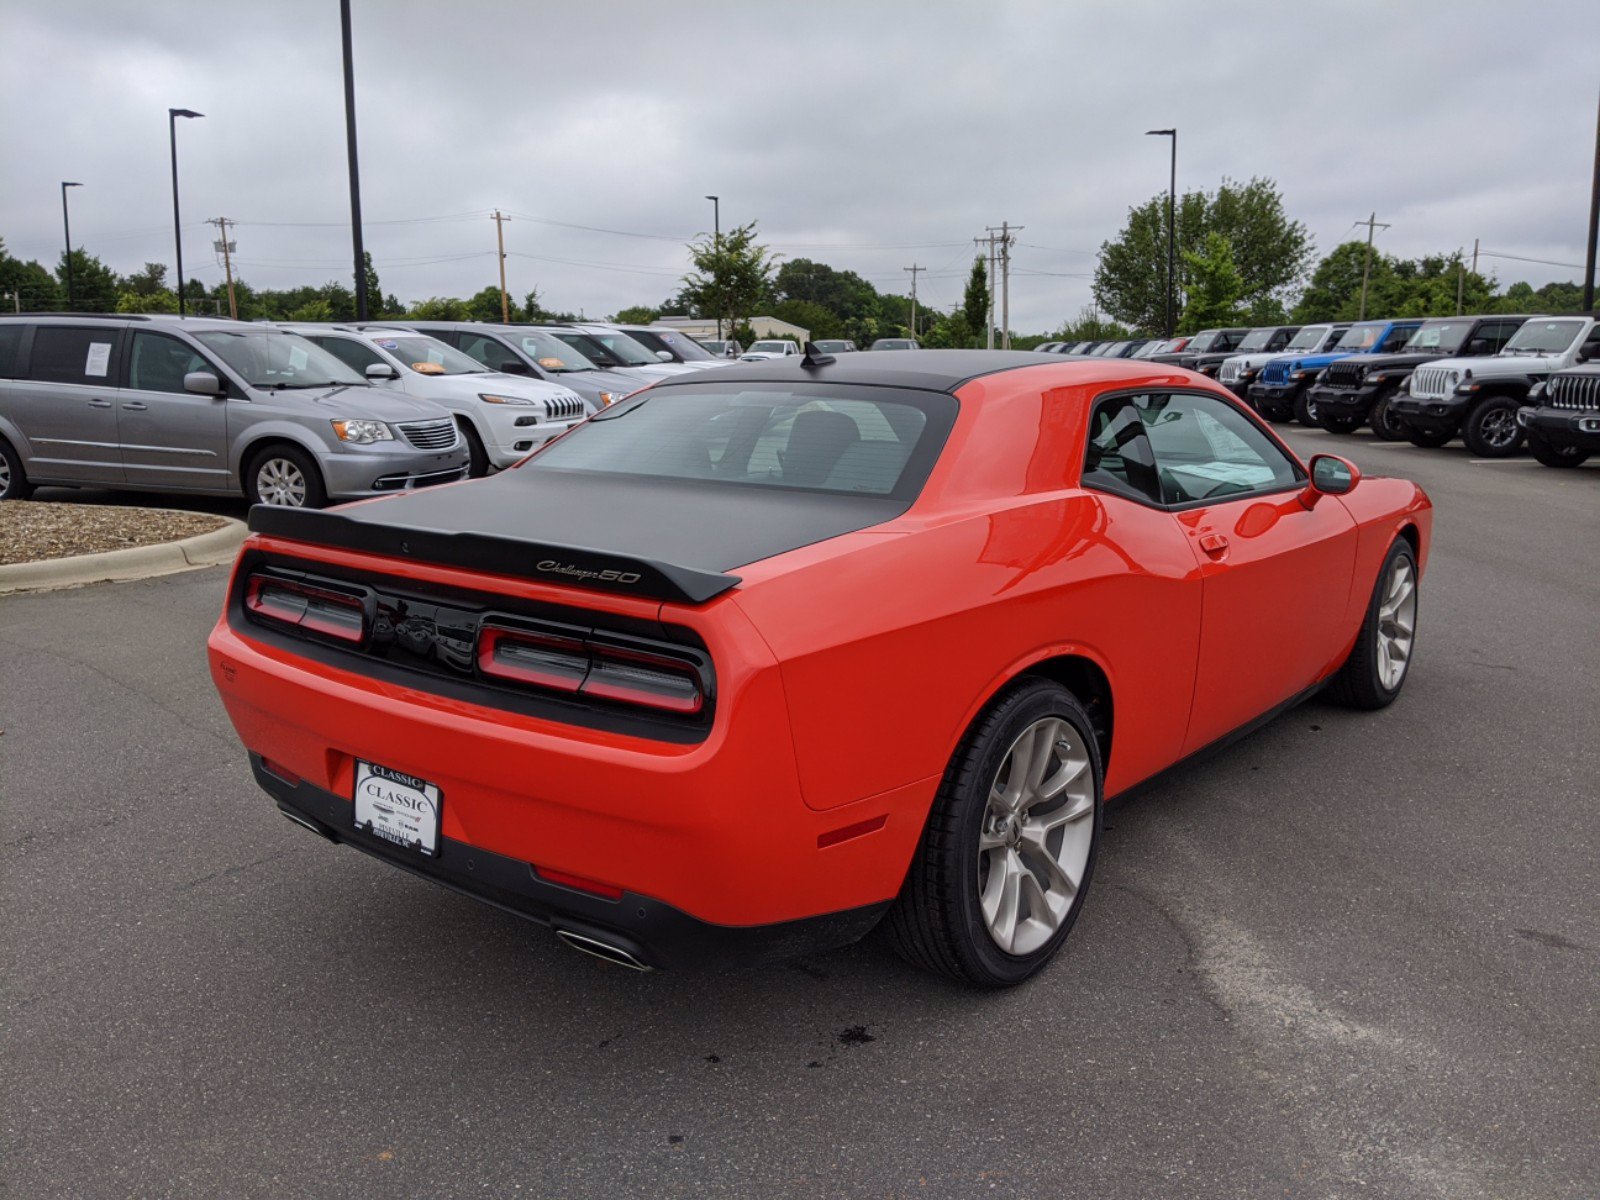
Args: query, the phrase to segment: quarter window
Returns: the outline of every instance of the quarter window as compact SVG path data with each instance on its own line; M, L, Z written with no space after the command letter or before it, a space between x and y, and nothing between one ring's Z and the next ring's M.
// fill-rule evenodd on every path
M384 360L376 351L353 339L333 337L314 337L310 339L346 364L359 374L364 374L367 367L376 364L383 364Z
M0 378L10 378L14 375L16 356L25 326L19 323L0 323Z
M515 353L494 339L482 335L462 334L460 342L460 349L471 358L492 370L497 371L507 362L516 358Z
M36 328L31 352L29 377L34 381L46 382L108 385L110 380L118 331L114 329L41 325Z
M1392 329L1379 348L1379 353L1391 353L1400 351L1419 327L1411 324L1410 326L1397 326Z
M211 370L211 364L192 347L172 337L140 331L132 336L128 373L128 388L136 390L184 393L184 377L188 372Z
M1104 402L1096 408L1091 421L1083 479L1084 485L1156 504L1164 502L1153 454L1142 422L1143 404L1150 399L1144 396L1123 396Z

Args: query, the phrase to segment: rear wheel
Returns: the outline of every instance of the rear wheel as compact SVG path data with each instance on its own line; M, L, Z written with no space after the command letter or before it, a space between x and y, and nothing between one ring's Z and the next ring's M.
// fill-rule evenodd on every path
M1011 688L989 707L963 741L946 772L911 869L885 924L895 948L913 964L983 987L1010 987L1032 976L1059 951L1080 911L1089 885L1101 827L1102 773L1099 751L1087 713L1073 695L1057 683L1033 678Z
M1418 577L1416 556L1409 542L1403 537L1395 540L1379 573L1362 627L1349 657L1335 677L1330 693L1336 700L1352 707L1376 711L1389 705L1398 696L1408 673L1414 647L1418 607Z
M1374 434L1382 440L1393 442L1406 440L1406 429L1396 414L1391 411L1390 404L1396 393L1392 388L1377 396L1368 417L1368 424Z
M469 477L478 478L487 475L489 470L489 460L483 442L472 425L464 419L460 419L459 424L460 431L469 451Z
M1565 445L1559 446L1549 441L1535 429L1529 429L1526 434L1529 451L1537 461L1546 466L1558 468L1577 467L1589 459L1591 453L1574 445Z
M1406 439L1416 446L1424 448L1438 448L1452 439L1452 433L1407 426L1404 431Z
M1510 396L1496 396L1482 401L1471 411L1463 425L1463 440L1471 451L1480 458L1500 458L1512 456L1522 447L1523 434L1515 419L1520 403Z
M27 500L32 494L33 488L27 479L20 457L6 439L0 438L0 501L11 500Z
M265 447L253 456L245 474L246 497L254 504L288 507L321 508L327 504L327 494L320 472L308 454L296 446L277 444Z

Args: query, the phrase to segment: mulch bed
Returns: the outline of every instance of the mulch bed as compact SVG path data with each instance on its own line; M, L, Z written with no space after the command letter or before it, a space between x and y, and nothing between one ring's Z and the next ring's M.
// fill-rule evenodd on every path
M213 530L225 524L225 519L209 514L118 506L24 501L0 501L0 566L166 543Z

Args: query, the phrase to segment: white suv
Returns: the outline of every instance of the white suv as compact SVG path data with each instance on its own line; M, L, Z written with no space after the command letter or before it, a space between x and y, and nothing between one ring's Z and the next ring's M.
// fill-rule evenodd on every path
M398 329L357 329L336 326L283 325L325 349L372 382L436 404L454 414L470 452L470 473L476 477L510 465L586 418L590 408L575 391L550 382L489 371L481 363L435 337Z
M752 343L750 349L740 356L743 361L760 361L800 355L800 349L794 342L777 339L759 340Z
M1525 434L1517 419L1517 411L1528 403L1529 390L1554 372L1600 358L1600 324L1590 315L1529 318L1496 355L1438 360L1419 367L1412 374L1406 391L1391 399L1390 409L1416 446L1441 446L1459 434L1473 454L1481 458L1507 457L1519 451Z

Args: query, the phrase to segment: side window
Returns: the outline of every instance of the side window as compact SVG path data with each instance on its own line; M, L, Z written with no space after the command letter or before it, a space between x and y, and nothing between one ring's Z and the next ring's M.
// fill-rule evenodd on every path
M366 368L371 365L384 363L383 358L373 349L354 339L338 337L311 337L312 341L335 356L359 374L364 375Z
M1389 353L1398 352L1405 344L1419 326L1413 325L1393 327L1378 349L1378 353Z
M25 325L19 323L0 324L0 379L10 378L14 375L17 355Z
M1214 397L1190 394L1160 394L1149 397L1143 412L1143 425L1155 457L1164 503L1177 504L1227 499L1252 493L1298 486L1303 473L1275 443L1234 407Z
M501 365L515 357L514 353L503 346L497 341L486 336L477 334L461 334L459 347L463 352L476 361L492 370L499 370Z
M127 387L137 390L184 393L184 376L191 371L213 370L211 364L193 348L175 338L160 334L138 331L131 338Z
M112 374L114 353L118 333L117 329L41 325L36 328L31 353L29 379L45 382L109 385Z
M1122 396L1099 402L1091 417L1082 481L1083 485L1137 500L1160 504L1163 500L1153 454L1143 426L1142 407L1151 398L1144 396Z
M1592 325L1585 338L1580 349L1581 353L1592 359L1600 356L1600 323Z
M1280 329L1271 334L1266 350L1278 350L1285 346L1296 331L1285 329Z

